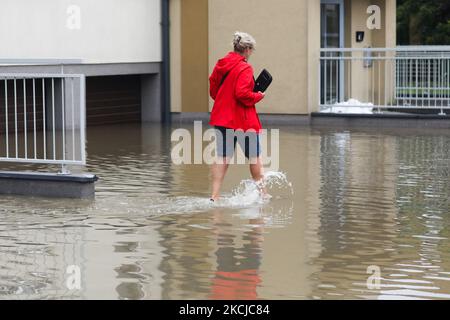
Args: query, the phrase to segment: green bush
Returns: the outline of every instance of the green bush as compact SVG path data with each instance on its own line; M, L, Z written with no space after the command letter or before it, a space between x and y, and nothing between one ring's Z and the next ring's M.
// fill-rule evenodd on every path
M397 0L397 41L399 45L450 45L450 0Z

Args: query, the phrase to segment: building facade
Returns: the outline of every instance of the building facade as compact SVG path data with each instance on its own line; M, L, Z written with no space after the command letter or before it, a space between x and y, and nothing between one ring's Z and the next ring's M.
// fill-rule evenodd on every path
M0 18L0 38L3 44L0 56L0 73L77 73L86 75L86 108L88 125L111 123L159 121L174 119L206 119L213 103L208 94L208 78L217 60L231 50L232 35L236 30L248 32L256 38L257 50L250 60L256 74L266 67L275 78L265 99L258 106L259 114L307 116L318 110L320 103L320 48L394 48L396 44L396 0L286 0L282 1L260 0L135 0L131 1L109 0L43 0L38 2L23 0L6 0L1 3ZM350 87L355 99L359 97L367 84L363 79L370 78L371 70L355 64L351 71L338 69L339 87ZM378 8L380 27L372 30L367 25L373 14L368 10L372 5ZM363 39L356 39L359 32L365 33Z
M208 95L208 76L212 71L216 61L232 49L232 36L235 31L243 31L252 34L257 42L257 49L250 62L258 74L264 67L270 71L274 79L266 97L257 107L260 114L279 115L306 115L319 110L319 60L321 48L394 48L396 44L396 0L308 0L302 1L292 0L280 1L262 0L230 1L208 0L170 0L171 40L171 111L174 116L196 118L211 110L213 102ZM366 85L363 79L368 70L356 65L352 70L352 77L344 76L347 71L342 70L343 82L347 87L351 86L356 99ZM379 10L375 18L380 20L380 27L373 29L368 25L374 14L369 7L375 5ZM364 32L364 39L357 39L357 32Z

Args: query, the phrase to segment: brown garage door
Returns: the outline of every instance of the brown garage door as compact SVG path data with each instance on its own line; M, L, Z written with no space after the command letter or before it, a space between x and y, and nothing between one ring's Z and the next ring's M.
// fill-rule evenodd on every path
M120 123L141 122L141 100L140 79L140 75L128 75L126 76L110 76L86 77L86 104L87 126L94 125Z

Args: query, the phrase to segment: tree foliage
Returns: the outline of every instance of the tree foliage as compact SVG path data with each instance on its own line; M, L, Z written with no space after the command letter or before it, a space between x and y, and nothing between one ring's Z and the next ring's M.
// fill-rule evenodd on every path
M450 0L397 0L397 34L398 44L403 45L450 45Z

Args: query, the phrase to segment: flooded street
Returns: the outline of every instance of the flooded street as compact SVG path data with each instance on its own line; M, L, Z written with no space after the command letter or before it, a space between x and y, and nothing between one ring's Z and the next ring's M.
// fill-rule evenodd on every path
M209 169L207 165L172 165L171 160L170 126L130 124L91 127L87 131L87 171L98 175L95 200L77 200L0 196L0 299L7 299L274 299L427 299L450 298L450 135L445 130L304 128L284 127L280 129L280 171L286 176L276 176L270 192L273 197L268 203L247 205L241 182L249 178L248 165L231 166L223 186L226 205L209 204ZM73 268L79 271L81 281L78 289L69 280ZM367 286L374 269L382 279L374 286ZM2 170L26 168L2 164Z

